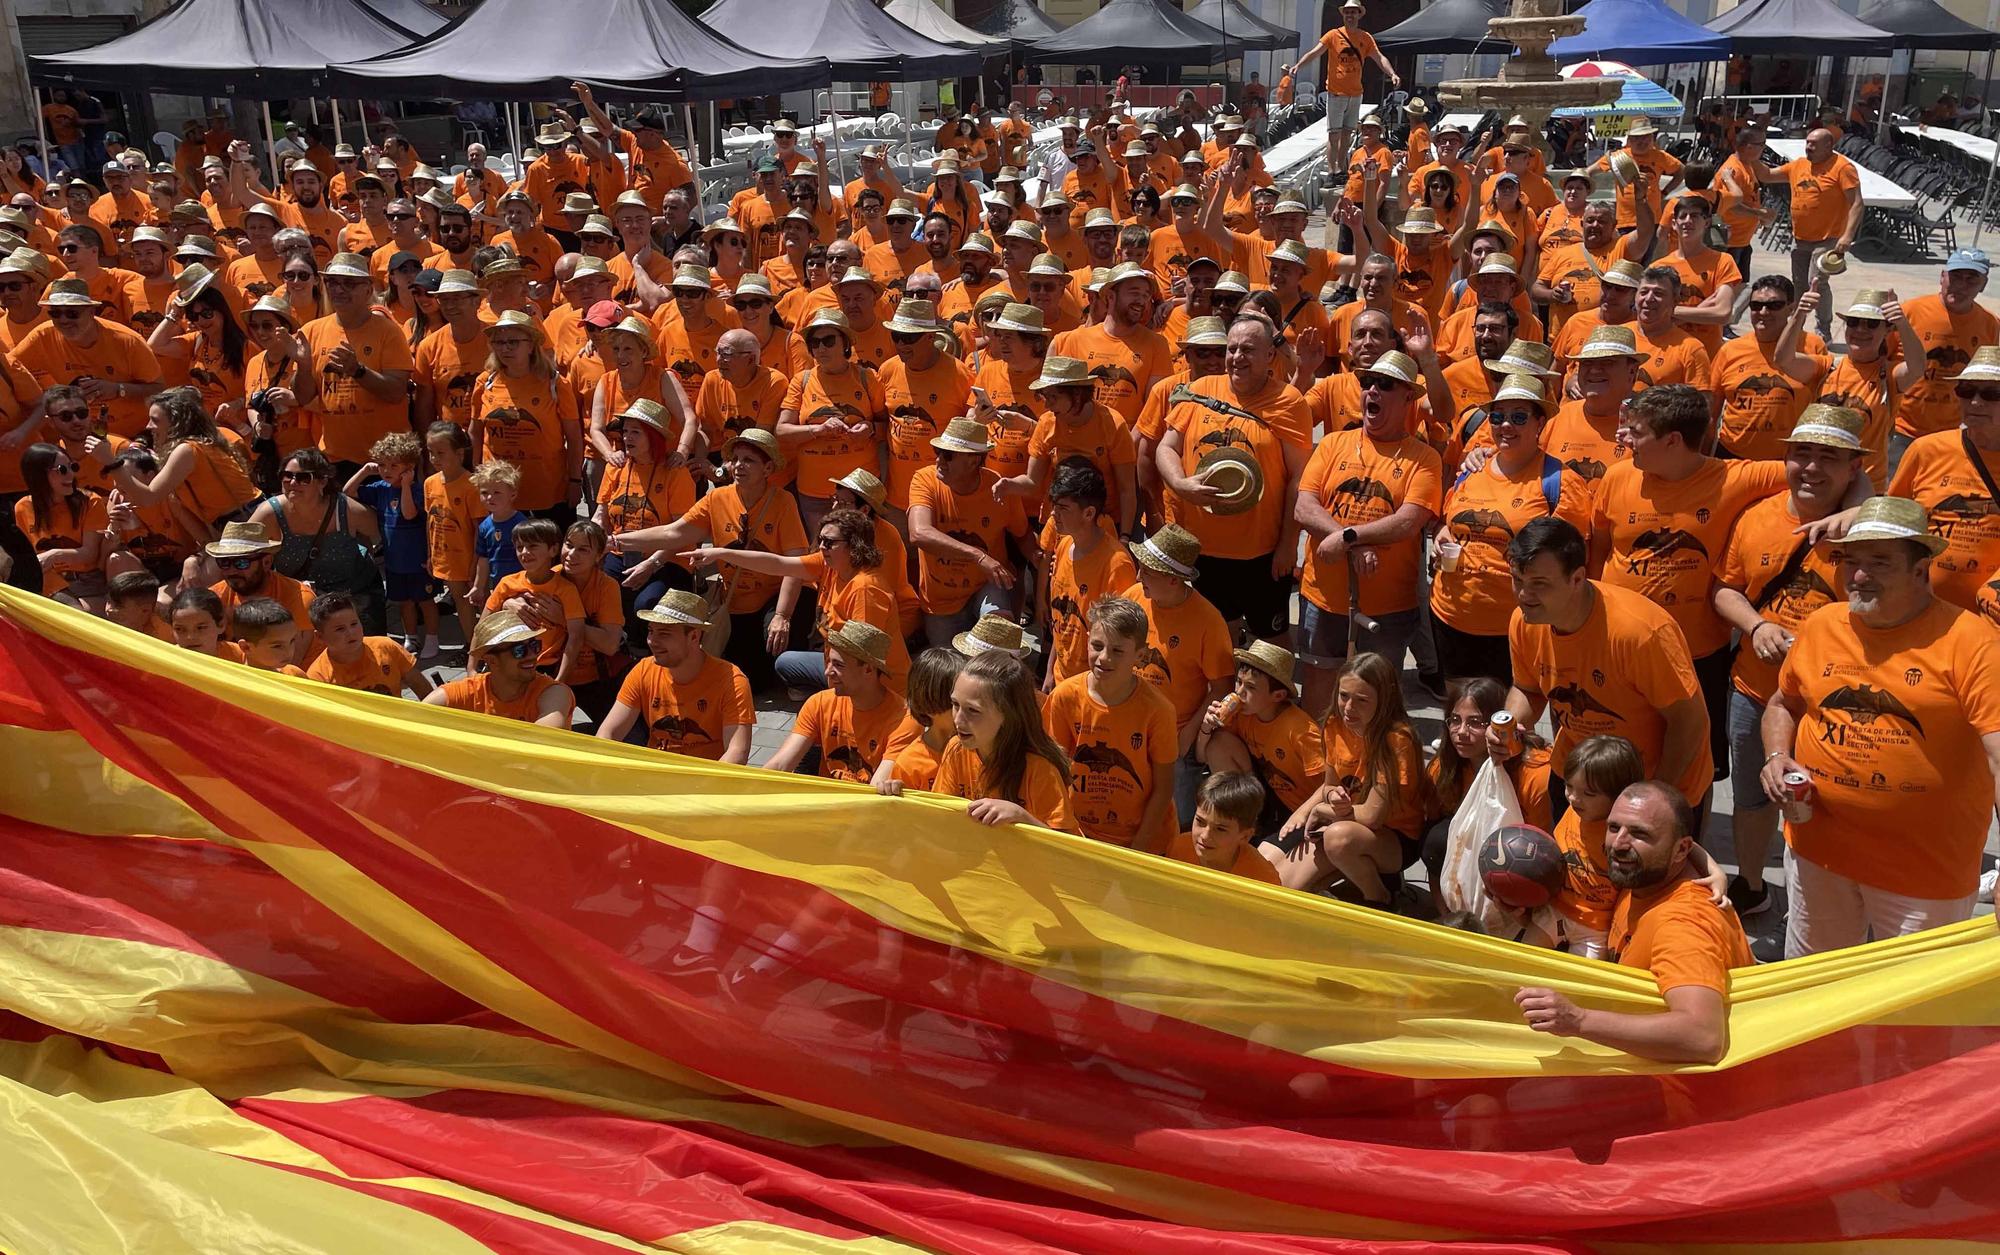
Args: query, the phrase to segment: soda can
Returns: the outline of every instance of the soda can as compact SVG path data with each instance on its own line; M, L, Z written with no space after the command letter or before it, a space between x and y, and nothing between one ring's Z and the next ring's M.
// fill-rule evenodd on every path
M1217 723L1224 725L1228 724L1240 710L1242 705L1242 699L1237 693L1232 692L1220 702L1220 708L1217 712Z
M1814 785L1809 774L1801 770L1792 770L1782 776L1783 796L1780 800L1781 815L1787 823L1802 824L1811 820L1813 813Z
M1523 747L1523 737L1516 718L1508 710L1496 711L1490 718L1489 723L1490 728L1504 748L1506 755L1511 756L1520 752Z

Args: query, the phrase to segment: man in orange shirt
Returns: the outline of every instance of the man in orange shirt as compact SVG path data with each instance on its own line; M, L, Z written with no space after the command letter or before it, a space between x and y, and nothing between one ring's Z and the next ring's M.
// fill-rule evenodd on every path
M930 441L943 430L945 423L967 411L972 373L956 358L941 352L938 341L945 328L932 301L915 299L901 301L894 317L885 324L897 353L879 368L887 414L889 455L888 516L900 530L907 510L910 484L917 472L936 461Z
M1641 203L1650 211L1649 216L1657 222L1665 194L1673 190L1681 181L1682 163L1657 144L1658 127L1648 118L1640 117L1628 129L1623 150L1639 167L1640 175L1632 185L1620 184L1616 194L1618 230L1628 232L1638 229ZM1612 172L1611 153L1607 153L1590 168L1594 171ZM1636 193L1643 188L1643 197Z
M1666 228L1675 249L1655 264L1672 268L1680 274L1680 297L1675 319L1691 331L1713 359L1721 348L1724 328L1734 324L1736 296L1745 279L1733 257L1708 245L1706 235L1714 217L1708 196L1690 193L1676 200Z
M1840 567L1848 603L1825 608L1801 625L1763 718L1763 791L1783 797L1788 772L1810 776L1810 821L1786 821L1786 867L1791 897L1785 952L1789 958L1968 919L1973 910L2000 768L2000 642L1979 616L1935 597L1927 568L1945 545L1931 533L1923 507L1902 497L1878 497L1861 506L1840 543Z
M1993 606L1996 591L1991 583L2000 573L2000 495L1992 487L1994 474L2000 470L2000 347L1986 346L1975 351L1972 361L1955 378L1961 422L1960 427L1919 437L1909 445L1887 492L1912 499L1926 508L1931 529L1945 547L1929 566L1936 596L1965 610Z
M78 385L93 411L93 424L113 435L129 440L147 427L146 398L163 386L159 363L144 340L130 328L101 319L105 305L91 295L83 279L67 278L50 282L39 303L51 320L30 332L13 349L11 356L44 389L61 384Z
M708 628L707 607L701 596L678 588L665 592L654 606L635 612L646 624L647 655L626 674L614 705L595 732L599 739L631 742L692 757L740 765L748 762L755 719L751 688L740 668L705 651L702 638Z
M1281 884L1276 866L1255 850L1267 794L1255 775L1241 772L1217 772L1202 783L1190 830L1175 838L1166 852L1169 859L1272 885Z
M1164 337L1152 329L1152 311L1158 295L1152 274L1129 262L1113 268L1103 287L1108 309L1103 321L1056 337L1050 353L1084 360L1095 383L1095 400L1118 414L1128 427L1134 423L1152 385L1172 371L1173 350Z
M1924 377L1901 396L1897 409L1896 430L1890 441L1891 474L1913 438L1952 428L1959 412L1951 384L1956 372L1970 360L1979 347L2000 342L2000 319L1978 302L1988 283L1989 260L1982 250L1959 250L1951 255L1940 275L1938 292L1906 301L1902 308L1924 349Z
M1543 254L1537 279L1529 286L1534 300L1550 307L1549 331L1558 335L1570 316L1596 307L1599 302L1601 277L1607 267L1620 259L1643 263L1650 251L1656 227L1651 200L1639 201L1636 228L1622 235L1616 226L1616 207L1608 201L1592 200L1585 205L1581 225L1582 241Z
M796 772L812 753L816 753L816 774L824 778L867 784L881 762L902 747L898 736L907 718L906 702L888 686L890 640L885 632L864 620L853 619L826 635L825 665L828 688L810 696L800 710L790 734L764 765L771 771Z
M1668 265L1655 265L1643 271L1634 298L1634 339L1642 354L1639 383L1641 388L1680 383L1707 392L1714 382L1713 362L1699 338L1675 320L1681 297L1681 274Z
M155 215L148 197L142 192L133 190L130 185L131 171L114 160L104 165L102 175L106 191L91 205L90 216L107 242L106 247L112 256L120 255L134 228L154 222Z
M1518 608L1508 626L1513 681L1505 706L1524 727L1532 726L1550 706L1556 734L1551 757L1562 763L1579 743L1597 734L1622 736L1636 747L1648 771L1671 782L1691 805L1699 804L1711 787L1713 771L1706 709L1684 635L1668 613L1638 593L1588 578L1585 538L1573 524L1555 515L1526 523L1507 550Z
M1394 88L1400 88L1400 77L1380 51L1373 36L1360 28L1365 9L1359 0L1345 0L1341 7L1342 25L1324 33L1314 48L1282 71L1296 81L1299 70L1321 55L1327 56L1326 84L1327 160L1330 171L1342 169L1351 131L1359 120L1364 63L1373 59Z
M351 253L334 256L321 273L333 313L305 324L299 334L310 351L312 367L320 383L315 407L323 415L322 448L334 463L335 483L344 483L368 458L368 450L380 436L409 429L408 385L413 366L407 340L389 316L374 307L372 283L365 260Z
M1786 181L1791 186L1791 214L1794 241L1791 253L1791 275L1794 292L1803 292L1810 283L1820 294L1818 331L1823 340L1831 336L1832 294L1827 277L1813 263L1824 252L1847 254L1865 216L1858 169L1850 159L1834 150L1837 134L1821 127L1807 134L1804 155L1772 171L1760 166L1764 181Z
M1226 695L1234 679L1233 638L1220 611L1192 586L1197 578L1200 546L1193 534L1176 524L1168 524L1130 548L1139 581L1121 594L1147 612L1148 644L1140 665L1141 675L1163 691L1175 708L1180 761L1176 773L1176 812L1184 824L1192 815L1201 772L1195 749L1204 711Z
M1819 396L1830 362L1817 354L1824 350L1824 343L1812 343L1806 351L1814 356L1793 355L1787 364L1806 373L1795 376L1782 366L1779 346L1789 321L1803 316L1795 312L1793 286L1782 276L1766 275L1753 282L1748 310L1753 334L1726 342L1712 368L1712 405L1718 416L1717 445L1728 456L1756 459L1782 457L1783 438L1806 405Z
M861 265L882 282L895 299L901 299L905 278L928 259L928 252L923 243L914 238L914 230L921 218L913 200L899 199L890 204L885 215L889 239L864 251Z
M1607 817L1604 847L1610 881L1620 892L1606 943L1606 956L1624 966L1651 971L1666 1011L1641 1014L1580 1008L1559 992L1542 986L1519 989L1515 999L1528 1025L1538 1032L1593 1041L1639 1057L1675 1063L1714 1064L1727 1054L1729 1042L1727 999L1730 969L1753 963L1743 928L1732 912L1716 907L1689 868L1695 848L1695 814L1670 782L1647 779L1622 791Z
M985 465L993 446L987 425L974 418L954 418L930 443L936 454L935 465L918 470L909 483L909 541L919 554L919 587L926 638L934 646L945 646L987 613L1007 613L1018 600L1016 562L1009 551L1010 537L1032 564L1039 562L1038 546L1018 499L995 495L999 477Z

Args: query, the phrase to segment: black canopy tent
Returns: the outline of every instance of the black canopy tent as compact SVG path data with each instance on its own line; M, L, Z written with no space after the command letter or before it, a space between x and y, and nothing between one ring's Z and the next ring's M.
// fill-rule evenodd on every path
M335 68L348 90L371 97L530 100L568 97L570 84L580 79L609 94L650 98L679 103L814 88L832 81L825 59L788 60L743 48L688 17L667 0L567 0L558 8L539 0L487 0L480 6L423 41L387 55L342 64Z
M701 21L716 32L753 50L782 57L824 57L837 79L900 81L978 75L987 55L1004 55L1004 47L977 49L936 41L895 20L869 0L815 0L807 5L795 0L720 0L701 14ZM757 94L770 94L775 88L765 87Z
M31 76L42 84L134 89L201 96L244 96L267 99L324 94L332 77L330 65L376 56L409 45L413 36L357 0L184 0L126 35L86 49L29 58Z
M1242 39L1221 31L1160 0L1108 0L1097 12L1057 34L1038 41L1025 52L1026 60L1048 63L1081 64L1132 62L1146 64L1201 62L1208 65L1240 55L1244 47Z
M1890 32L1895 47L1940 50L1976 51L1991 50L2000 44L2000 34L1964 21L1932 0L1880 0L1859 10L1858 18L1869 25Z
M1892 35L1840 9L1832 0L1751 0L1705 24L1708 30L1729 37L1732 55L1787 53L1870 55L1888 48Z
M448 19L419 0L362 0L364 5L393 24L409 32L412 39L422 38L434 33L448 23Z
M1243 48L1254 51L1267 51L1296 48L1300 38L1299 33L1261 18L1251 12L1236 0L1202 0L1195 7L1186 11L1188 16L1225 34L1233 41L1241 39Z
M1506 41L1492 39L1487 26L1492 19L1506 15L1506 4L1479 0L1439 0L1406 20L1377 34L1375 38L1380 49L1402 53L1472 53L1482 50L1503 51L1509 47Z
M1040 39L1060 33L1065 28L1049 16L1030 0L999 0L998 4L980 16L965 22L969 27L984 34L1008 39L1017 49L1028 47Z

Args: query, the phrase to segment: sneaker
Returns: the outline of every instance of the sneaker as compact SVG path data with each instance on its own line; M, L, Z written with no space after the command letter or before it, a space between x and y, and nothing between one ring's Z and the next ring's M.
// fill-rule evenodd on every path
M1996 883L2000 883L2000 869L1988 869L1982 873L1979 883L1977 894L1977 902L1990 904L1995 902L1996 892Z
M1752 888L1741 875L1731 877L1727 891L1731 903L1739 917L1746 918L1769 909L1771 904L1769 886L1763 885Z
M434 635L424 638L422 649L418 656L419 661L426 662L433 661L440 657L441 651L439 640Z

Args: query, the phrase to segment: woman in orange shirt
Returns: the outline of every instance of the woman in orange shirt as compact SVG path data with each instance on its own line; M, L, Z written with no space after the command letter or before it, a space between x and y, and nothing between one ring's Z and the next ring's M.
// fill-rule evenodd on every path
M900 787L928 790L933 787L940 757L955 734L953 726L951 696L958 675L966 665L966 658L954 649L934 646L920 654L911 665L906 698L908 717L892 739L897 742L907 742L902 749L882 760L871 781L879 791L890 792L882 786L893 780Z
M253 480L266 496L279 491L278 470L284 459L299 448L318 445L319 431L317 416L310 403L317 396L317 375L310 367L310 353L296 333L298 327L288 303L279 295L260 298L246 316L249 338L258 351L248 357L244 369L245 401L262 393L262 406L248 410Z
M976 366L974 381L974 412L988 427L993 447L985 465L1003 479L1026 474L1030 461L1030 446L1042 408L1033 386L1042 375L1051 342L1040 311L1032 306L1004 301L986 323L988 360ZM978 397L982 390L991 405L983 408Z
M76 487L77 464L57 445L37 442L23 452L20 463L29 492L14 504L14 522L33 545L43 569L42 593L96 613L101 612L106 587L101 567L104 532L108 526L105 499Z
M220 290L204 278L169 300L164 318L152 330L147 343L158 359L185 362L189 380L199 391L201 401L219 425L247 434L249 418L245 408L247 339Z
M809 363L803 343L777 316L776 300L766 278L761 273L743 276L728 301L742 328L755 336L759 344L759 365L779 371L788 381Z
M856 469L877 467L885 439L886 407L882 385L873 371L854 360L853 337L847 317L838 309L816 310L805 324L804 337L813 364L793 379L777 421L776 435L797 467L796 493L809 536L830 508L833 481Z
M1380 654L1362 653L1350 659L1338 672L1336 714L1325 723L1326 780L1281 829L1278 845L1284 856L1278 867L1284 885L1310 891L1337 876L1345 879L1351 898L1371 907L1389 908L1393 894L1387 882L1419 854L1427 782L1420 750L1404 707L1396 670Z
M148 480L140 480L133 467L120 461L108 469L124 498L138 508L172 502L175 519L197 545L215 540L225 523L247 521L261 499L242 454L225 439L201 403L197 390L189 385L155 394L149 406L149 420L158 448L165 451L159 471Z
M942 157L935 166L933 181L925 190L919 205L926 217L933 212L943 213L950 218L959 238L963 238L970 226L978 221L979 207L961 174L960 161ZM966 164L978 164L984 160L984 144L976 136L971 139L976 150L966 159Z
M643 528L659 527L676 522L695 504L695 485L686 467L670 462L666 412L657 402L642 398L634 401L610 423L608 433L619 441L619 461L605 465L593 519L611 538ZM627 587L623 578L641 559L613 551L605 559L605 572L620 580L626 619L640 642L644 632L637 615L639 607L652 607L670 589L691 589L693 582L688 565L671 559L659 565L651 578Z
M642 398L662 406L673 420L668 433L669 449L678 451L689 424L690 408L678 377L657 362L652 327L630 314L603 334L603 344L610 358L593 394L587 437L591 453L608 469L621 465L627 455L611 437L610 424Z
M1422 857L1433 885L1439 884L1448 846L1449 825L1481 764L1489 757L1487 733L1493 715L1504 708L1509 686L1490 677L1480 676L1448 684L1445 704L1444 734L1427 772L1429 799L1426 817L1431 826L1425 834ZM1552 760L1548 747L1538 735L1524 730L1521 748L1504 762L1525 823L1548 832L1552 823L1549 778Z
M751 260L748 237L733 219L722 218L704 228L704 240L709 250L709 265L712 287L717 294L725 297L734 292L738 282L755 268Z
M942 753L933 786L935 792L966 799L970 818L987 825L1031 823L1072 833L1078 831L1070 806L1070 771L1067 759L1045 729L1036 696L1037 686L1025 665L1010 655L990 651L971 661L957 676L952 689L952 724L957 734ZM900 796L902 783L891 778L878 786L883 793Z

